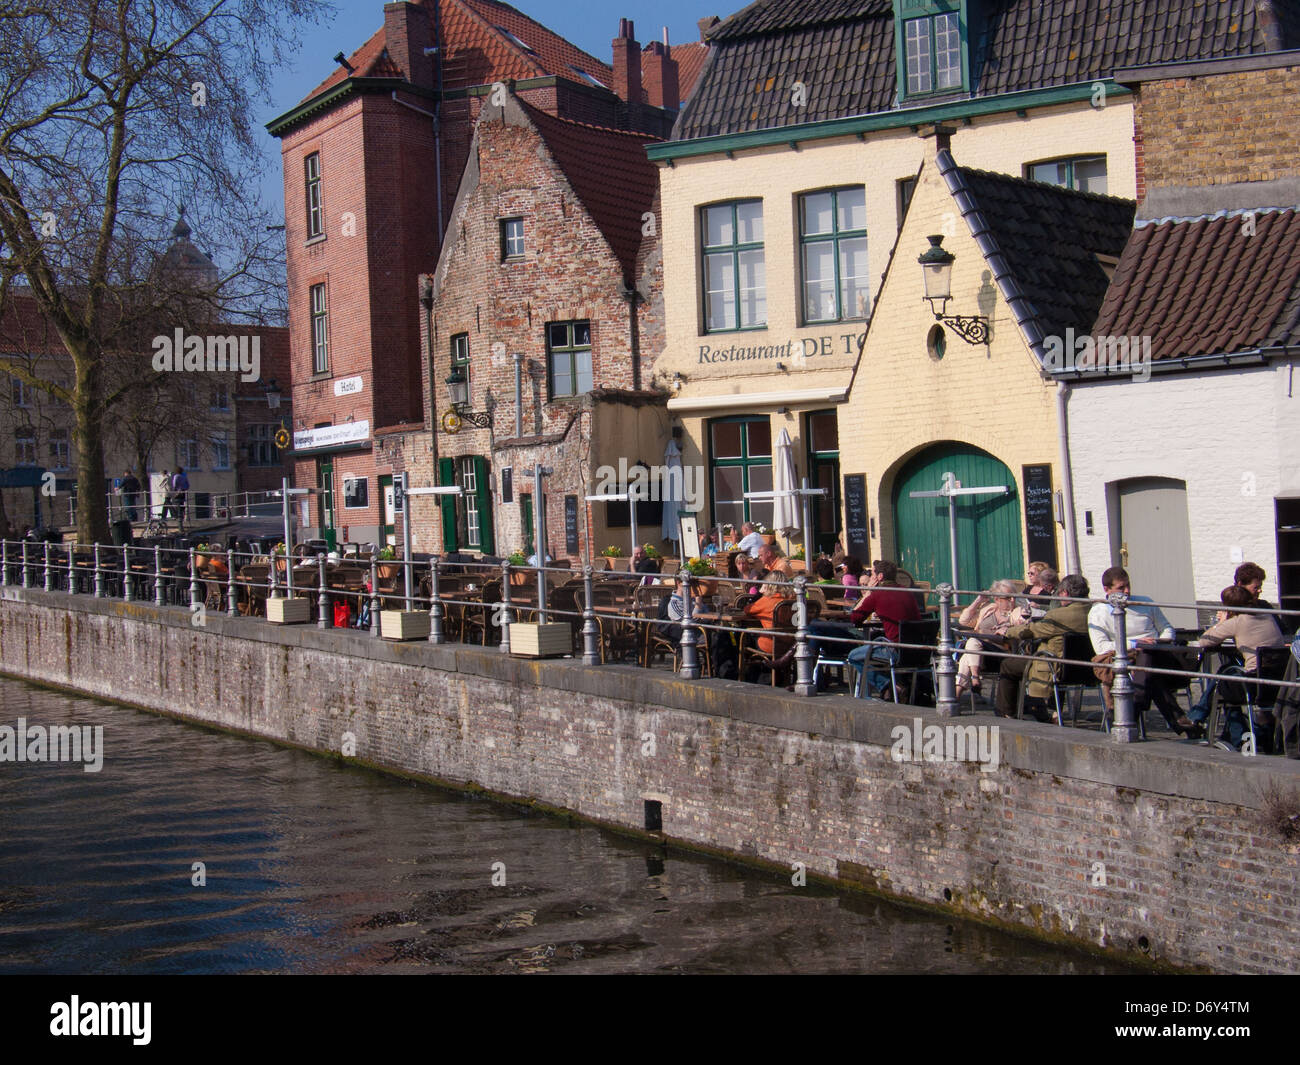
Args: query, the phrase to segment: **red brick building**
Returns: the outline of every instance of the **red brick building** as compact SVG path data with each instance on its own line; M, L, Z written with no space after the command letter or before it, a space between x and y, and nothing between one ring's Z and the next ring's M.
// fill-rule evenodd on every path
M644 154L648 136L601 128L554 117L510 94L482 109L438 270L425 287L433 377L423 382L437 412L432 448L411 461L413 482L441 484L459 484L465 494L443 502L439 520L431 504L416 503L412 528L425 548L501 554L534 548L538 510L530 470L537 461L554 471L546 479L548 550L554 558L588 554L588 528L596 550L612 542L628 545L626 506L588 511L584 497L597 491L600 466L659 465L669 436L666 389L651 387L652 361L663 345L662 259L657 224L657 171ZM458 410L449 380L453 372L467 380L467 402ZM640 539L659 540L658 527Z
M333 540L379 540L393 527L390 480L409 448L385 446L392 436L429 424L428 352L422 349L418 277L434 270L481 108L507 88L539 112L595 125L666 136L675 117L684 78L670 50L657 43L643 53L626 21L615 41L612 65L598 61L506 4L485 0L386 3L383 26L303 102L268 125L283 145L296 485L316 487L306 534ZM694 79L703 63L700 46L686 49L687 76Z

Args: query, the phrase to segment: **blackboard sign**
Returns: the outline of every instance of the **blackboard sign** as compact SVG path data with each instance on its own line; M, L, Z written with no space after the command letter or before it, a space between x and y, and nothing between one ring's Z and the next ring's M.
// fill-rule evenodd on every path
M566 553L572 556L578 555L579 550L578 521L578 497L574 495L565 495L564 500L564 514Z
M1058 569L1058 562L1051 468L1050 464L1022 466L1024 489L1024 512L1026 548L1029 561L1045 561L1053 569Z
M845 530L845 550L847 554L861 560L865 563L870 563L870 542L868 524L866 474L845 474L844 479Z
M513 503L512 467L504 467L501 471L501 502L505 504Z

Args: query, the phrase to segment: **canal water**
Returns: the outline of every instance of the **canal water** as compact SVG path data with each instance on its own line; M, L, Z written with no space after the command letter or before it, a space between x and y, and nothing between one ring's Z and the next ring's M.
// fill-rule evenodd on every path
M304 753L0 677L0 726L103 726L103 768L88 774L82 764L0 761L0 973L982 973L1070 973L1119 971L1094 959L856 894L792 885L789 879L620 837L603 830L335 763Z

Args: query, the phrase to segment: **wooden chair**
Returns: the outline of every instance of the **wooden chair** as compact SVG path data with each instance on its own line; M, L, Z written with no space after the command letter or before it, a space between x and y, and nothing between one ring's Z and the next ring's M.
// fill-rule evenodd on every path
M775 663L794 646L794 617L797 604L794 599L784 599L775 609L772 619L772 628L745 629L740 636L738 669L742 677L746 676L748 666L755 664L770 670L772 687L776 686L781 668ZM772 651L764 651L758 645L758 641L765 638L772 639Z
M483 646L487 646L493 631L499 631L494 623L495 605L502 600L502 581L498 578L484 582L479 603L464 607L462 627L464 641L468 643L472 637L478 636Z

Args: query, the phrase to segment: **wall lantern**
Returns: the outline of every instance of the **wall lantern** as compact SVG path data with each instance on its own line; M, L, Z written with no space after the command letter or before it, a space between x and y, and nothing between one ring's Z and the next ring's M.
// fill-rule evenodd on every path
M987 344L989 339L989 319L981 316L948 316L944 313L948 302L951 298L952 266L956 256L942 247L943 235L929 235L928 239L931 245L917 260L923 268L924 288L924 299L928 301L937 320L954 328L962 338L972 345Z

